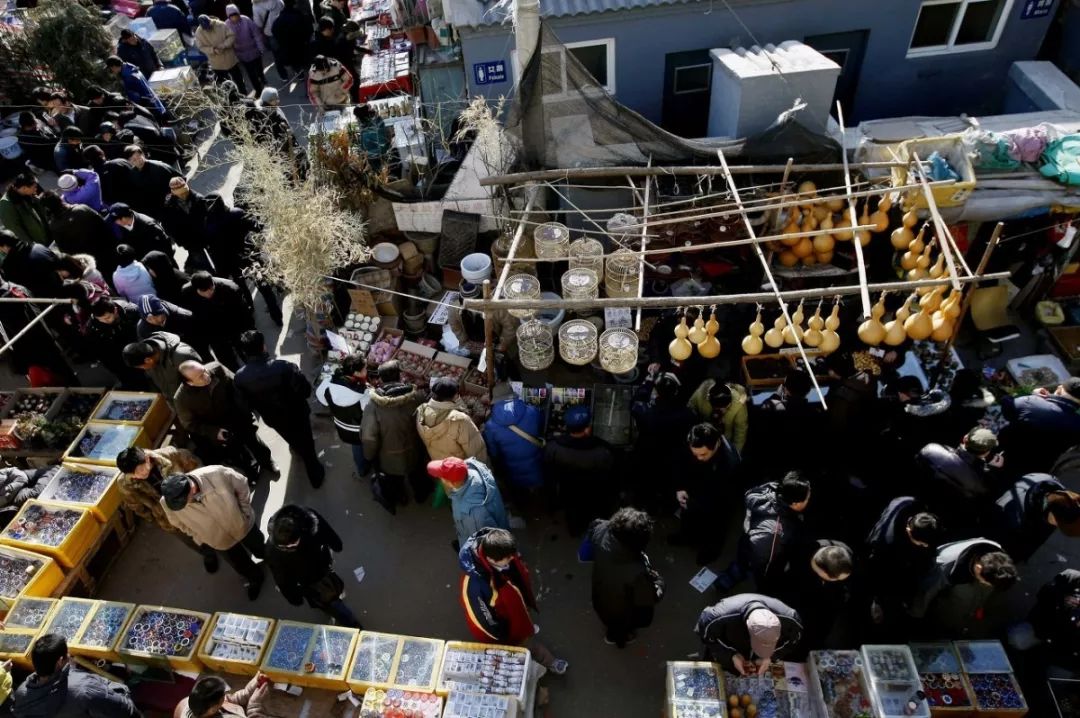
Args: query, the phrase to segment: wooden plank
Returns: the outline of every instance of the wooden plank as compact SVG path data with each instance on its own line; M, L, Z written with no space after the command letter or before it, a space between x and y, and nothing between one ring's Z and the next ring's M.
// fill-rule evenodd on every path
M841 136L840 144L842 149L843 169L848 201L848 209L850 217L850 222L853 228L858 224L858 218L856 214L846 150L844 119L841 105L839 100L836 105ZM864 317L870 317L871 307L869 292L867 288L868 281L861 243L853 229L852 241L855 246L856 260L858 272L861 299Z

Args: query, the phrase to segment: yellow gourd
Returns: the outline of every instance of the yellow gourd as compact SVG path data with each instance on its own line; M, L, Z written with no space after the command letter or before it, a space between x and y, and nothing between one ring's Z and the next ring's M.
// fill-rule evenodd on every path
M702 343L698 345L698 351L701 356L707 359L714 358L718 356L721 350L720 342L716 339L715 335L719 329L719 325L715 318L715 308L713 308L708 321L705 325L706 338Z
M833 218L830 212L826 217L820 220L818 227L821 230L830 230L834 228L834 223Z
M909 246L907 248L917 255L923 251L925 247L924 238L926 230L926 225L924 224Z
M871 308L871 316L860 325L857 331L859 338L865 343L872 346L877 346L884 338L885 334L885 330L880 320L885 311L884 300L884 294L882 294L877 303Z
M814 315L807 322L808 327L803 336L803 343L810 347L816 347L820 346L823 336L821 331L824 327L824 320L821 316L821 304L820 301Z
M962 293L954 289L943 303L942 308L943 313L951 319L954 320L960 316L961 310Z
M931 263L930 257L930 253L932 249L932 244L930 244L925 246L921 254L916 261L916 266L920 269L924 270L928 276L928 269Z
M759 307L755 321L750 324L749 329L749 334L742 339L742 349L746 354L755 355L761 353L763 346L763 342L761 336L764 332L764 326L761 320L761 311Z
M836 330L838 329L840 324L839 315L839 302L835 303L831 314L824 322L824 329L822 332L822 341L819 348L823 353L827 354L836 350L840 344L840 338Z
M885 332L884 343L890 346L896 346L903 343L907 337L904 327L904 323L910 315L910 304L911 298L909 297L896 311L894 319L884 324Z
M815 256L818 264L827 264L831 263L834 255L833 251L830 251L822 253L817 253Z
M783 235L780 240L783 244L790 247L798 243L801 239L798 235L802 232L797 219L798 213L796 210L794 217L782 231Z
M945 290L945 287L934 287L929 292L922 295L919 302L921 308L925 308L932 313L936 312L940 307L942 303L942 296Z
M902 220L903 225L910 228L915 226L919 220L917 213L913 210L909 210L903 215Z
M784 249L779 256L779 260L782 266L787 267L792 267L798 263L799 259L790 249Z
M687 328L685 316L683 316L674 331L676 338L669 343L669 354L673 360L679 361L683 361L690 357L693 351L693 346L687 339L689 329Z
M828 208L822 204L815 204L811 210L814 217L819 224L832 214L831 213Z
M909 338L918 341L927 339L931 334L933 330L931 314L921 307L918 312L909 317L904 323L904 328Z
M687 337L693 344L700 345L707 337L704 324L704 320L700 314L695 321L693 326L689 331Z
M764 332L764 326L761 320L761 311L759 307L755 320L749 327L749 333L753 336L761 336Z
M900 261L901 268L906 271L913 270L917 265L919 254L909 249L901 256Z
M875 225L874 232L879 233L885 232L888 228L889 224L889 219L887 213L882 211L880 209L869 215L869 223L874 224Z
M814 254L810 254L800 259L801 263L805 266L812 266L817 264L817 259Z
M892 205L892 202L888 194L886 192L879 200L877 208L877 211L882 212L888 212Z
M799 184L797 191L800 199L814 199L817 195L817 189L814 182L807 180Z
M830 197L825 204L831 212L838 212L844 209L844 200L840 197Z
M899 251L906 250L914 240L914 234L911 229L905 226L900 226L892 231L890 238L891 243L894 248Z
M787 326L787 322L782 313L774 322L773 328L769 329L764 336L764 340L767 345L772 348L779 348L783 343L783 329Z
M815 253L821 254L833 251L835 244L835 239L829 234L815 236L812 240L813 249Z
M931 339L938 342L946 341L952 336L954 325L954 321L940 311L933 313Z
M829 317L825 319L824 325L827 330L836 332L840 325L840 320L839 315L840 307L839 303L836 303Z
M850 241L853 237L853 232L849 229L852 225L848 217L848 213L845 213L841 219L834 224L835 230L833 235L837 241Z
M944 253L940 253L936 262L929 270L929 277L935 279L939 278L944 274L945 266L945 260Z
M811 212L805 215L802 224L802 230L805 232L810 232L816 230L818 227L818 221Z
M810 239L806 237L802 237L798 241L791 249L792 253L797 257L801 259L806 257L812 254L814 250L813 245Z
M796 345L796 336L801 342L804 332L801 325L804 318L803 305L801 301L796 310L791 316L792 323L784 327L782 331L782 335L785 343L792 345Z
M870 231L864 230L855 230L855 237L858 242L859 241L860 245L864 247L868 245L872 239L872 235Z

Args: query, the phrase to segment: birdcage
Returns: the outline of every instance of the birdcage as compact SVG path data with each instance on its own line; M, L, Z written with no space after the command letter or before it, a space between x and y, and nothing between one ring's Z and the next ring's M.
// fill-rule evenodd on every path
M539 320L532 319L522 323L516 330L520 362L523 368L530 370L542 370L548 368L554 360L553 335L550 327L545 323Z
M587 320L575 319L563 323L559 329L559 353L561 358L569 364L581 366L589 363L597 356L597 339L598 331L595 324Z
M568 252L570 269L580 268L593 270L601 282L604 274L603 244L597 240L589 238L583 238L572 242L569 246Z
M563 274L561 279L563 299L596 299L599 295L599 279L597 274L594 270L585 268L570 269Z
M534 244L536 256L543 259L557 259L567 257L569 244L569 230L564 224L551 222L539 225L534 231Z
M641 271L641 261L634 253L626 249L619 249L607 258L605 272L605 292L608 297L617 298L637 297L639 279Z
M634 369L637 363L639 342L637 334L630 329L622 328L613 328L605 331L599 336L599 356L601 367L605 370L614 374L623 374Z
M534 276L526 274L515 274L508 278L503 291L503 299L539 299L541 292L541 286L539 280ZM524 309L513 309L507 311L513 316L527 319L534 315L534 310Z

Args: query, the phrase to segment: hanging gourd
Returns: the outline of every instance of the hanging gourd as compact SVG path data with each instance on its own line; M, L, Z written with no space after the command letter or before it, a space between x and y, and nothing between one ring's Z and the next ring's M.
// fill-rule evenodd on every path
M897 346L903 343L907 337L904 327L904 323L910 315L910 310L909 305L911 298L909 297L896 311L894 319L884 324L885 334L883 342L889 346Z
M811 210L814 217L819 224L825 221L826 218L831 218L831 213L827 206L821 203L816 203Z
M799 257L795 255L791 249L784 249L779 256L779 260L782 266L787 267L792 267L799 263Z
M721 348L720 342L715 336L719 329L719 324L715 319L716 309L714 305L711 309L710 318L705 324L706 338L702 343L698 345L698 351L701 356L707 359L711 359L716 357L720 354Z
M915 237L913 241L908 248L917 255L923 252L925 247L924 237L927 228L927 224L924 224L920 229L919 233Z
M938 342L943 342L949 340L952 336L954 328L954 321L939 310L932 315L932 328L931 339Z
M909 338L916 341L925 340L930 336L933 330L931 313L921 306L919 311L909 317L904 323L904 328Z
M832 197L827 199L825 204L830 211L834 213L839 212L844 209L845 203L843 197Z
M950 293L949 297L944 300L942 304L941 310L946 316L955 321L960 316L961 310L962 292L954 288Z
M907 279L910 281L917 281L928 277L928 271L931 261L929 257L933 244L927 244L922 254L917 257L915 267L909 270Z
M750 324L748 335L743 338L742 343L742 348L745 353L751 355L759 354L762 350L763 344L761 337L764 332L764 327L761 318L761 306L759 305L755 321Z
M888 193L885 193L879 200L877 208L877 211L886 213L890 210L892 205L892 201Z
M889 219L888 215L889 203L886 195L879 200L876 210L870 216L870 220L875 226L874 232L878 233L884 232L888 229L889 223Z
M693 346L687 339L689 332L686 322L685 314L681 316L680 322L675 328L674 333L676 338L669 343L669 354L673 360L679 361L683 361L689 358L693 351Z
M831 230L835 227L833 219L831 212L823 219L819 221L818 229L822 230Z
M800 214L797 208L791 208L789 222L782 231L782 236L780 241L786 246L793 246L799 242L801 238L799 235L801 231L799 222L800 218Z
M764 336L765 344L771 348L778 348L783 345L784 340L783 335L783 330L787 325L787 321L782 313L774 322L773 328L769 329Z
M707 337L703 316L703 306L698 316L695 320L693 326L689 331L687 337L689 341L696 345L700 345Z
M937 260L929 270L929 278L936 279L941 278L945 271L945 257L943 252L938 255Z
M918 252L913 252L910 248L900 257L900 266L904 271L908 271L912 270L916 267L918 258L920 256Z
M827 264L831 263L834 255L833 251L828 251L820 254L816 254L816 259L819 264Z
M902 225L891 232L890 239L891 243L894 248L899 251L905 251L915 239L914 234L912 230L906 226Z
M864 321L858 328L857 333L860 339L865 343L871 346L876 346L881 343L885 335L885 330L880 320L885 311L884 299L885 295L883 292L876 304L871 308L871 316Z
M854 234L855 238L860 244L861 246L866 247L870 242L872 238L871 232L867 230L856 230Z
M798 241L791 249L793 254L800 259L811 255L814 251L812 241L806 237L801 237Z
M817 255L833 252L835 245L835 239L829 234L815 236L812 240L813 250Z
M920 307L925 307L931 313L936 312L940 307L942 303L942 297L945 290L944 286L931 288L929 292L921 295L919 302Z
M863 202L863 207L861 215L859 217L859 226L866 226L872 224L871 216L869 212L869 199Z
M801 341L804 333L801 325L804 318L803 307L803 302L801 301L791 317L791 324L784 327L782 333L784 342L790 345L794 345L797 343L796 338Z
M838 329L840 324L839 315L839 300L837 300L829 317L825 319L821 343L819 347L823 353L828 354L839 348L840 344L840 337L836 330Z
M850 211L845 209L841 219L835 225L836 231L832 233L838 241L850 241L853 237L853 233L850 228L853 226L850 220Z
M812 253L800 259L801 263L805 266L812 266L818 263L817 257Z
M821 315L821 311L822 305L820 301L814 314L807 322L808 328L804 333L802 339L803 343L810 347L816 348L820 346L822 341L822 329L824 328L825 322Z
M914 227L919 221L918 215L913 209L908 211L903 215L902 220L903 225L910 228Z
M798 197L803 200L815 199L817 195L817 189L815 183L812 181L806 180L799 184L797 189Z

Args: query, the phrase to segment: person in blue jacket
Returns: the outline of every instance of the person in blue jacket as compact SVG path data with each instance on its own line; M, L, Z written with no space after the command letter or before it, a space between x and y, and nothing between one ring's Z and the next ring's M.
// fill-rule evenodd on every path
M145 77L137 67L114 55L107 58L105 64L111 73L120 77L124 93L129 100L152 111L159 121L166 122L171 121L171 115L160 99L149 85Z
M124 62L134 65L148 79L155 71L160 70L163 66L153 46L134 32L126 28L121 30L116 53Z
M155 0L153 6L147 11L146 15L151 18L158 29L173 29L178 31L188 45L193 32L186 14L168 0Z
M428 474L440 481L450 501L457 537L453 544L456 552L474 534L483 528L498 528L510 530L509 520L502 498L489 468L480 461L472 458L464 460L456 457L449 457L427 463Z
M1044 388L1037 389L1031 395L1014 398L1005 396L1002 401L1003 414L1010 424L1002 433L1001 441L1006 457L1008 470L1015 475L1048 470L1065 450L1080 443L1080 378L1071 377L1051 392Z
M1027 561L1050 537L1056 528L1069 537L1080 536L1080 494L1070 491L1052 475L1044 473L1031 473L1020 478L997 499L994 506L995 517L989 523L994 533L993 538L999 540L1006 552L1016 561Z
M540 488L543 484L543 422L540 410L511 395L492 405L491 415L482 432L493 467L515 489L525 492Z

